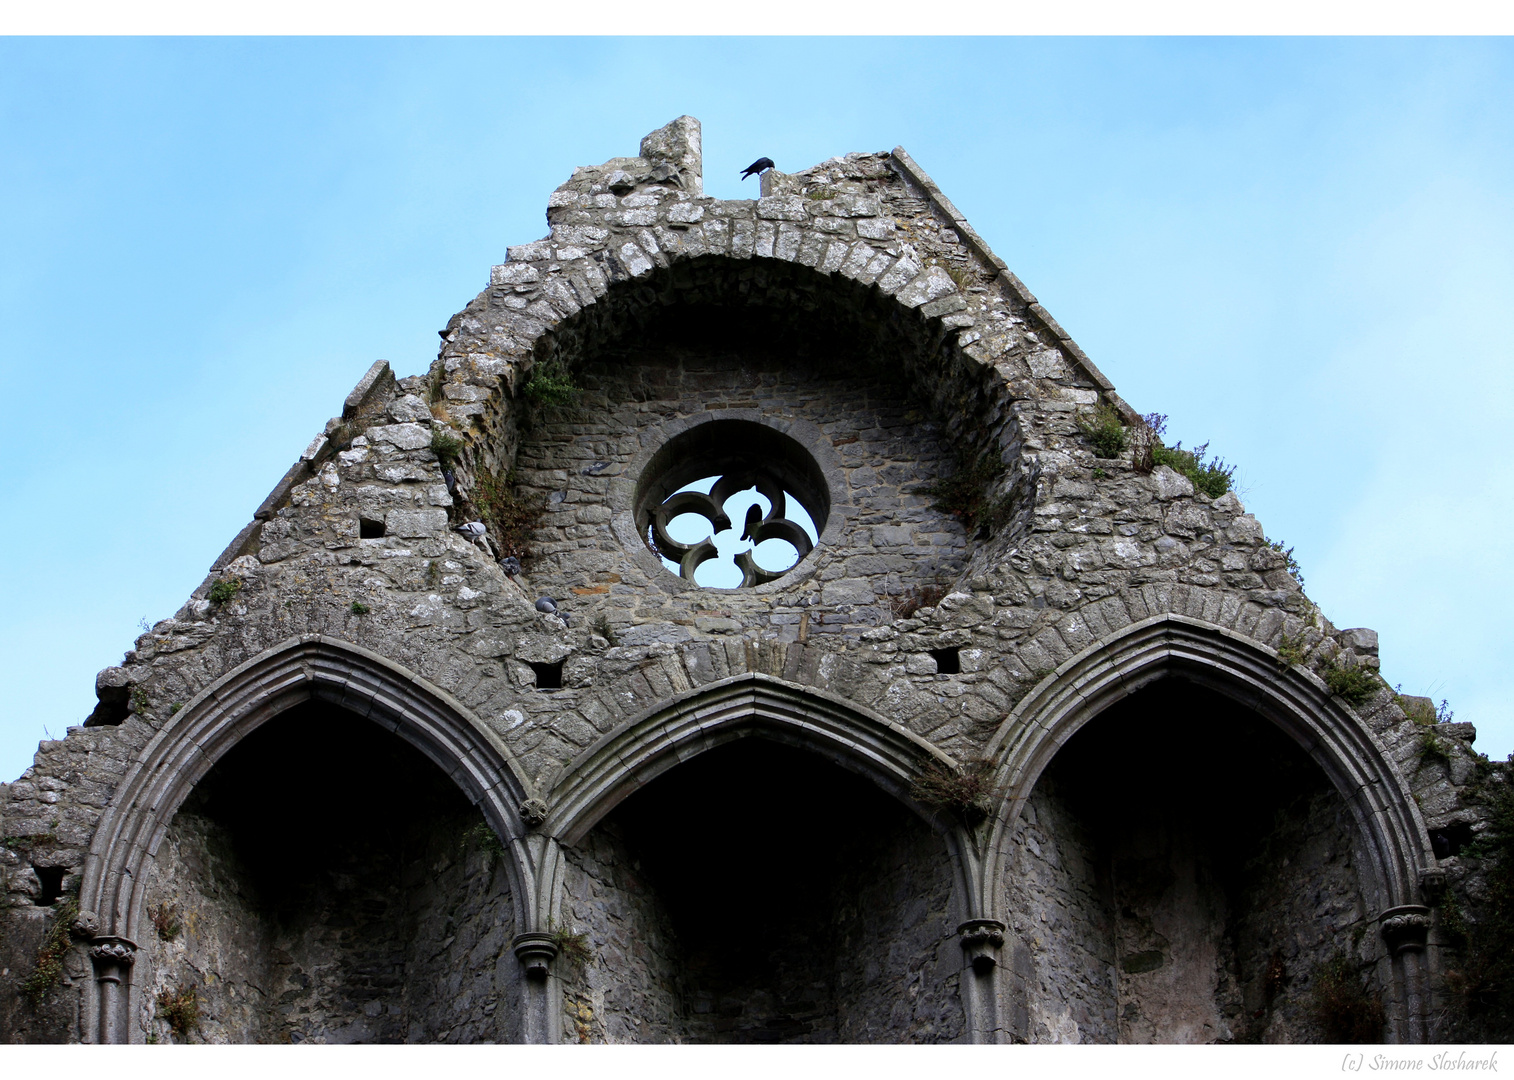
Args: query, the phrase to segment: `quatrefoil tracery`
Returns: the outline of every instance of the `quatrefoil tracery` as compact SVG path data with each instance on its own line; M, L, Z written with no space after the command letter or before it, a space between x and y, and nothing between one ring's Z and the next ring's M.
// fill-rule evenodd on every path
M721 475L708 494L691 490L674 492L653 512L651 524L652 545L660 555L679 564L679 575L687 581L695 581L695 572L701 564L720 555L713 540L714 534L731 529L733 525L723 508L726 501L737 493L753 488L770 503L767 514L754 522L758 509L755 504L751 507L742 539L752 539L754 547L768 539L779 539L791 544L796 550L795 563L778 571L769 571L758 565L751 549L739 553L732 559L742 574L741 587L748 587L777 579L808 555L814 545L803 527L785 517L786 497L782 488L771 476L758 470ZM687 513L696 514L711 522L711 536L692 544L677 541L668 533L668 525L674 518Z

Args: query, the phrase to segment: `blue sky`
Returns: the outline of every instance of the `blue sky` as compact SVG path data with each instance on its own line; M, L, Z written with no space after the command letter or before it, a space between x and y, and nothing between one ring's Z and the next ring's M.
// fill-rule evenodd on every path
M1170 39L10 40L0 39L0 361L8 393L0 510L0 778L20 774L45 731L58 737L93 708L93 673L120 660L144 619L169 617L374 358L416 374L435 356L438 329L482 287L507 246L543 236L545 198L576 166L634 153L642 134L685 112L703 120L708 193L749 197L736 173L764 153L792 172L836 154L904 145L1139 410L1168 413L1170 434L1236 462L1241 495L1271 536L1294 546L1312 596L1337 625L1379 629L1387 680L1442 699L1480 728L1479 747L1499 758L1514 750L1509 613L1514 610L1514 137L1514 44L1507 40Z

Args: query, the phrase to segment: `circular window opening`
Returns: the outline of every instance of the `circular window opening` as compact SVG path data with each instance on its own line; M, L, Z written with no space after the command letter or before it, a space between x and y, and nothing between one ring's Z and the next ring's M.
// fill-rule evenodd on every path
M699 425L670 440L653 457L638 484L635 515L640 536L668 570L697 585L720 588L749 587L777 579L795 568L813 550L824 527L831 500L820 468L797 440L753 420L719 420Z

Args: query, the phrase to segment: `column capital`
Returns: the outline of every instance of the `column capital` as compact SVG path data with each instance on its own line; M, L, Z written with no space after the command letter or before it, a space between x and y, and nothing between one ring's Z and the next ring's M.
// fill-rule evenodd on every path
M559 947L554 934L533 932L516 935L512 943L515 954L524 967L527 978L542 980L547 978L552 960L556 957Z
M958 930L961 944L974 971L980 975L988 975L997 964L996 951L1004 944L1006 927L1004 923L991 919L973 919L960 924Z
M1402 905L1385 910L1379 917L1381 933L1395 956L1411 951L1421 951L1426 944L1430 922L1430 908L1420 905Z
M90 946L90 954L98 966L119 965L117 966L131 966L134 962L138 945L129 939L115 936L101 936L93 939Z

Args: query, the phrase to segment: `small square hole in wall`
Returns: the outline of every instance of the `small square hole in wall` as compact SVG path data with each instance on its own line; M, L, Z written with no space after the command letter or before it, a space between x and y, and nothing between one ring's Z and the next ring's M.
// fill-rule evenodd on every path
M563 661L549 662L527 662L535 674L535 685L538 690L557 689L562 688L562 677Z
M957 674L961 672L959 650L956 646L943 649L931 650L930 654L936 661L938 674Z
M359 534L361 539L373 539L385 537L386 527L384 522L367 518L360 518Z
M49 906L55 904L62 894L62 883L66 868L58 867L42 867L38 866L33 868L40 885L40 892L36 903L40 906Z

